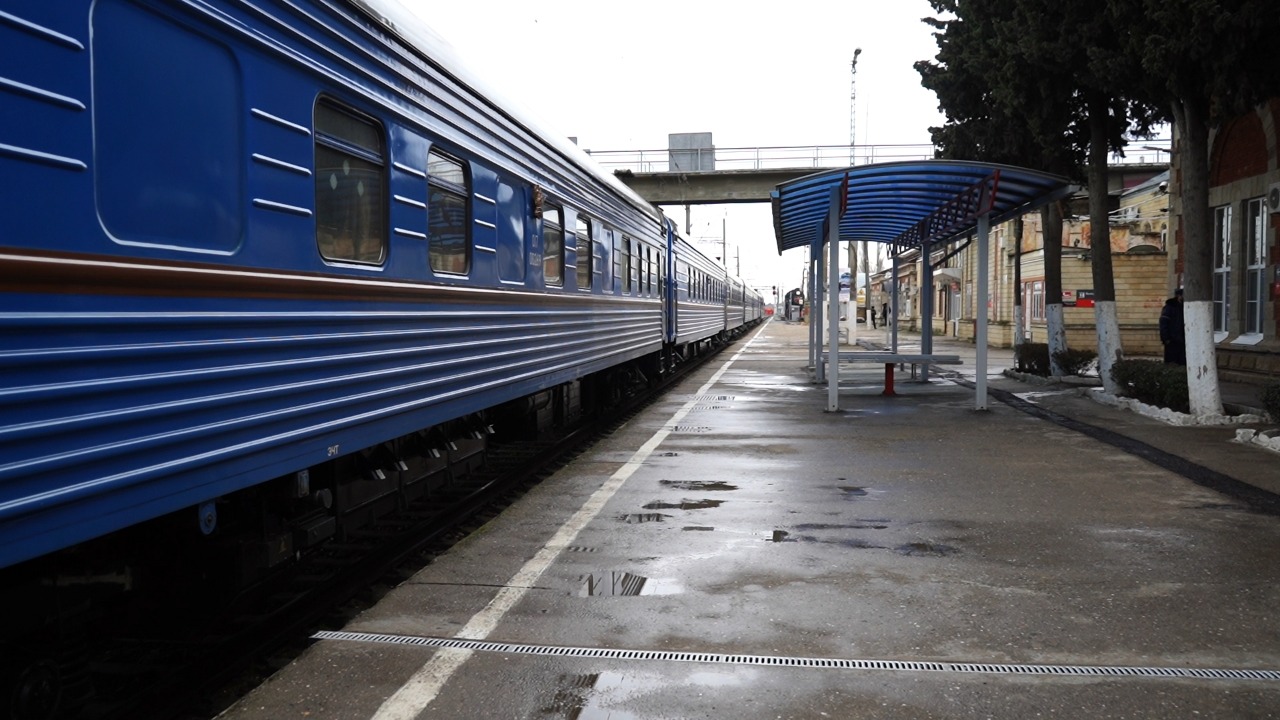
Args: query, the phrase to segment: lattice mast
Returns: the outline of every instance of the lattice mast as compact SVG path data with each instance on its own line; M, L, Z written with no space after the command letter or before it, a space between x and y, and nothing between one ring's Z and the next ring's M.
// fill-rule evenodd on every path
M853 167L855 160L856 130L856 72L858 57L861 52L861 48L855 48L851 64L850 97L850 120L849 143L849 165Z

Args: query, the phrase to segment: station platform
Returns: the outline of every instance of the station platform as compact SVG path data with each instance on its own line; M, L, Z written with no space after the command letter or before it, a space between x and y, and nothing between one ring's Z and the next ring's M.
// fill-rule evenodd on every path
M1171 427L1061 390L1027 386L1000 375L1002 355L991 353L991 388L1044 411L1038 416L1005 401L974 411L971 350L955 375L934 375L929 383L898 382L896 397L882 396L883 371L868 364L841 373L840 412L824 412L826 389L811 382L804 325L772 321L744 338L342 629L321 635L305 653L220 716L232 720L296 718L1068 718L1277 717L1280 700L1280 455L1231 442L1234 428ZM1235 480L1240 486L1217 487L1200 476ZM1158 454L1183 463L1152 462Z

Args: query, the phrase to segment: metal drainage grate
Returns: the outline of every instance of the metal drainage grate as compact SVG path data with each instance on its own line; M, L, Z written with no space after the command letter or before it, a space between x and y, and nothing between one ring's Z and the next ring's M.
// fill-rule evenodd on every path
M419 646L526 655L625 660L647 660L806 668L925 672L1107 677L1179 678L1280 681L1280 670L1218 669L1210 668L1004 664L854 659L835 659L613 649L514 644L474 640L333 631L322 631L312 635L313 639Z
M671 432L680 433L707 433L712 431L713 428L702 426L675 425L670 427Z

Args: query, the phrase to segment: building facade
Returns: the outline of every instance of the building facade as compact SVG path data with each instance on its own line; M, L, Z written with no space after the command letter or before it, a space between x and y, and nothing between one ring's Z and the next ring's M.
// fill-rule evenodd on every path
M1209 205L1213 236L1213 324L1220 378L1245 382L1263 382L1280 377L1280 248L1276 240L1280 220L1280 97L1224 124L1210 135ZM1171 217L1173 236L1170 282L1180 285L1185 271L1185 235L1178 223L1181 208L1175 196ZM1182 180L1176 133L1172 184L1175 190Z

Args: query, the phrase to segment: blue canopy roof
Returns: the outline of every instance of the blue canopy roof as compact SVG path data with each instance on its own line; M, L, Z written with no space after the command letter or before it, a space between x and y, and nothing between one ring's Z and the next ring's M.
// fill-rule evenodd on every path
M824 171L783 183L771 194L778 251L825 243L824 228L830 207L832 190L844 186L846 208L839 223L839 241L869 241L889 243L903 249L965 236L975 232L978 212L989 212L992 225L1037 209L1048 203L1072 194L1077 188L1066 178L1019 167L970 161L927 160L876 164Z

